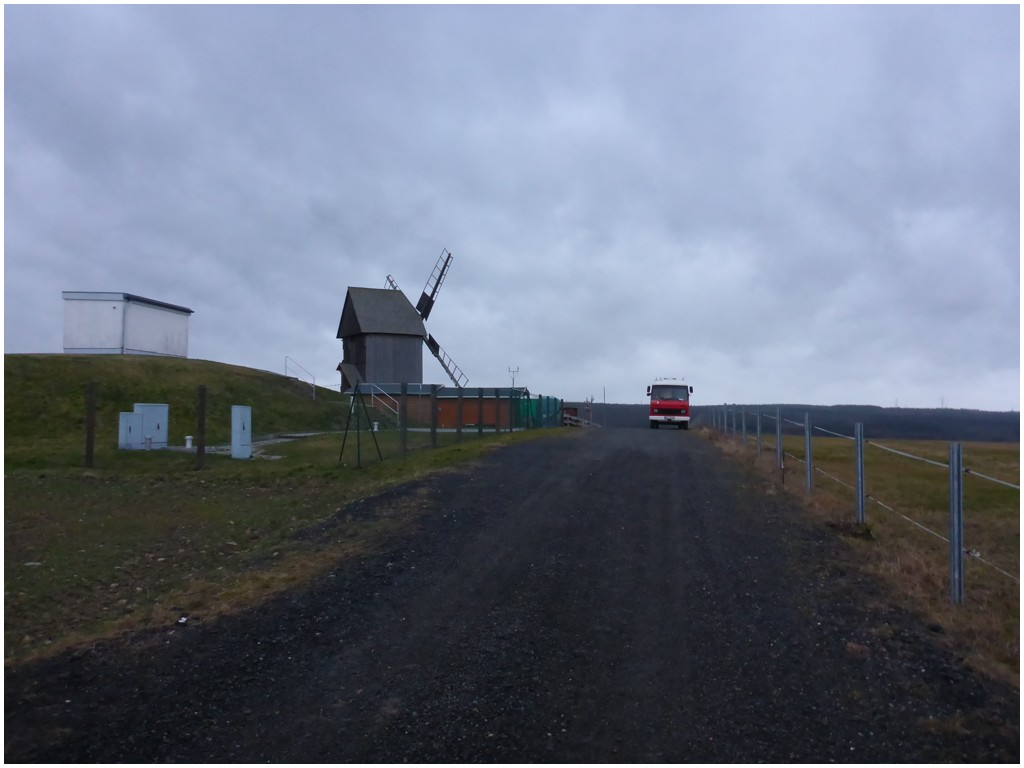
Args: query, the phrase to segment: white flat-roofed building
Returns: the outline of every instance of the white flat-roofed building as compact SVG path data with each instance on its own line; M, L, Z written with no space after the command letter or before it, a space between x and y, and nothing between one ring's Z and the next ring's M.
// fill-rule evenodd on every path
M180 357L188 357L188 326L192 309L127 293L63 291L64 325L63 352L69 354L103 354L156 355Z

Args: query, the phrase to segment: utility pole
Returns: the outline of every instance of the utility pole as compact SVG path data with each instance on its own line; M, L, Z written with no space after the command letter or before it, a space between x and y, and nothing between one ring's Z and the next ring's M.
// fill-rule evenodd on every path
M508 371L511 375L512 379L512 388L514 389L515 374L519 372L519 368L518 366L513 370L510 366L508 370Z

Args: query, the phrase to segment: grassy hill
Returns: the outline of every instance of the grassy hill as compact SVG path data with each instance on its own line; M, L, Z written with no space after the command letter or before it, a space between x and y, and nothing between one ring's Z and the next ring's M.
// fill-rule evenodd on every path
M119 412L132 411L135 403L168 403L170 445L184 445L186 435L196 435L197 390L200 384L207 387L207 444L230 443L230 410L232 405L251 405L254 435L263 435L289 431L322 431L338 429L343 425L342 397L338 392L317 387L315 400L310 384L274 373L208 361L144 356L78 356L58 354L5 354L4 393L5 464L9 466L44 462L79 463L84 455L87 387L90 382L98 383L96 456L117 450Z

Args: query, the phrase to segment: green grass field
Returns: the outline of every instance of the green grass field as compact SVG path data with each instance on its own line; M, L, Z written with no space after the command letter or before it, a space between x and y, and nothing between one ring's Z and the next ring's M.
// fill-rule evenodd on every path
M869 443L865 447L866 526L856 526L855 451L854 441L835 437L813 437L814 490L807 495L805 481L805 449L803 436L783 436L783 447L786 453L784 478L776 464L774 437L762 440L762 455L754 459L754 441L749 437L745 455L758 469L796 495L844 536L866 569L882 577L909 606L938 623L957 638L970 661L983 670L1019 685L1019 661L1020 492L967 473L964 478L964 547L978 555L965 558L965 603L956 607L951 601L949 544L940 537L949 538L949 470L895 454ZM967 443L963 445L964 467L1018 485L1020 474L1020 445L999 443ZM879 440L881 445L945 464L950 459L948 442ZM729 452L736 452L736 441L717 435L716 442Z
M167 452L125 452L114 468L91 470L64 467L8 469L5 473L5 658L10 661L33 657L125 629L172 623L181 613L212 615L253 605L274 592L299 583L345 557L373 553L392 535L415 522L417 509L396 509L389 519L346 520L337 514L349 503L428 472L474 459L495 446L550 433L550 429L497 435L431 450L415 450L406 459L374 460L360 468L337 461L341 435L334 433L273 445L276 458L236 461L224 456L209 456L204 471L194 471L194 456Z
M133 628L171 624L183 614L210 616L254 605L275 592L300 583L344 558L376 552L390 537L414 524L419 510L415 502L375 520L348 519L338 514L346 505L391 485L476 458L497 446L553 432L549 430L511 433L439 433L433 451L429 432L410 432L404 457L396 431L376 433L385 460L380 460L370 433L350 433L341 456L347 398L320 389L315 401L309 386L275 374L202 361L138 357L74 357L58 355L6 355L5 360L5 663L16 663ZM203 471L196 471L196 455L177 451L118 451L117 414L139 402L167 402L170 406L170 443L180 445L194 430L197 385L208 386L208 443L229 443L230 405L251 405L255 433L322 432L314 437L259 446L253 459L239 462L221 454L206 455ZM100 395L94 468L85 469L85 387L90 380L98 382Z
M318 387L315 399L308 383L273 373L207 361L143 356L80 356L52 355L4 355L5 466L14 466L82 463L85 451L86 423L86 390L90 381L98 384L98 404L95 453L96 464L117 460L118 413L133 410L134 403L167 403L169 407L168 444L183 447L185 435L196 435L198 386L207 386L207 444L230 443L230 410L232 405L251 405L255 435L272 434L286 430L323 431L339 429L343 423L345 398L335 391Z

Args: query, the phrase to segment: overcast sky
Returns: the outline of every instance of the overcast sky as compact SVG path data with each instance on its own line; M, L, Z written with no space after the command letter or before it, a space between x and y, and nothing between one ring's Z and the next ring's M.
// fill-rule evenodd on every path
M4 351L61 352L64 290L129 292L191 308L189 356L284 373L286 355L335 388L343 347L336 334L347 286L383 288L390 273L415 303L443 247L455 256L427 326L475 386L518 386L571 400L641 402L653 376L685 376L695 389L694 402L863 404L1020 410L1020 10L1014 6L287 7L9 6L4 8L5 118ZM426 349L423 369L427 383L450 383Z

